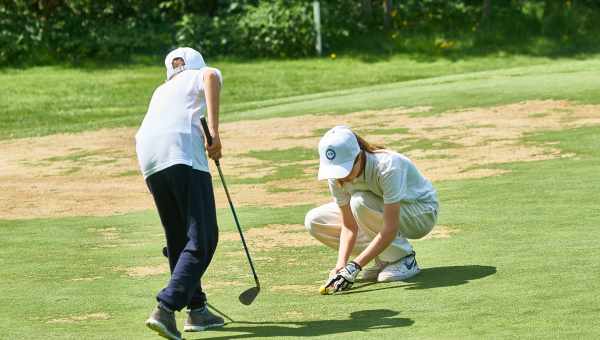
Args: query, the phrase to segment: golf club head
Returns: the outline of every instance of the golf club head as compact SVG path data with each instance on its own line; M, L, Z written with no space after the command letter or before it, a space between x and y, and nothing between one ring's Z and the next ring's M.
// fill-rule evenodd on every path
M261 288L257 287L251 287L245 291L240 294L239 299L240 302L245 305L250 305L254 301L258 294Z

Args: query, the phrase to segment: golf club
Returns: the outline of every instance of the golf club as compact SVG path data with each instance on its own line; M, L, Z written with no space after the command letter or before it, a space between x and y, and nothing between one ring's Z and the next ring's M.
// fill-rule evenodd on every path
M240 294L239 299L240 302L245 305L250 305L257 296L260 290L260 285L249 251L241 228L230 195L221 169L219 160L215 160L215 164L218 170L220 178L226 194L238 231L240 235L247 258L250 265L256 286L248 289ZM200 119L207 141L207 145L212 145L212 137L210 134L207 123L204 117Z

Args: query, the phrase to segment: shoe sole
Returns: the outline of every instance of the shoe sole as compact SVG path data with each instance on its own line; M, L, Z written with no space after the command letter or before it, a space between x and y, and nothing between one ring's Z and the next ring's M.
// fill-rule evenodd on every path
M171 340L183 340L181 337L176 335L171 332L161 323L151 319L150 319L146 321L146 326L152 330L158 333L158 335Z
M219 323L221 324L215 324L204 326L199 326L185 325L184 327L184 331L187 332L198 332L206 330L212 328L223 327L224 325L224 323Z
M420 273L420 269L418 269L418 270L407 275L399 276L385 276L381 277L381 272L380 274L377 278L377 282L388 282L403 281L411 278L415 276Z

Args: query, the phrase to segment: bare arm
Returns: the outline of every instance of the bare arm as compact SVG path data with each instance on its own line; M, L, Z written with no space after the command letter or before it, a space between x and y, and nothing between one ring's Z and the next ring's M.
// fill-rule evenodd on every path
M338 255L338 259L335 267L331 274L335 274L344 267L347 263L350 255L355 245L357 235L358 231L358 227L350 208L349 204L340 207L342 215L342 226L341 231L339 248Z
M366 248L354 261L362 267L366 266L371 261L390 245L392 241L396 238L398 230L400 206L400 203L384 204L383 228L375 237Z
M222 147L219 135L219 116L220 94L220 82L219 77L216 71L209 69L205 69L203 72L203 79L205 96L207 108L207 121L210 133L213 139L212 145L205 145L210 158L217 160L221 158L221 149Z

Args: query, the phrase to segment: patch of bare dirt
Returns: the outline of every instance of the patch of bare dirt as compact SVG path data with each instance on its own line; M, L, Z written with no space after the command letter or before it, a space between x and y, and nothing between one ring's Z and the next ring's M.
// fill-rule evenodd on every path
M202 288L205 289L227 289L233 287L244 286L245 284L243 283L231 281L214 281L209 279L205 280L203 278L202 284Z
M109 320L111 316L107 313L93 313L91 314L79 315L75 315L63 318L48 320L47 323L72 323L88 321Z
M444 225L436 225L429 234L428 234L424 237L418 240L436 239L443 238L447 238L451 237L451 235L458 232L458 229L452 228L448 226Z
M96 229L96 230L102 237L103 235L104 240L108 241L112 241L119 240L120 238L120 234L119 234L117 229L113 227L106 227L108 228L104 228Z
M283 314L289 318L304 318L305 316L305 314L299 311L291 310L286 312Z
M115 271L124 272L130 277L139 278L160 275L167 273L169 273L169 268L168 264L159 264L161 265L149 266L142 266L126 268L115 268Z
M276 224L258 228L252 228L244 233L245 239L251 248L260 251L266 251L274 249L279 249L287 247L302 247L314 245L319 245L321 244L308 234L304 226L298 224L288 225L274 225ZM232 241L239 242L241 236L236 232L224 232L219 235L220 241Z
M249 157L248 151L264 151L297 147L316 148L319 138L315 131L344 123L360 131L368 131L367 140L377 143L393 145L392 149L401 149L417 140L431 140L433 148L411 148L405 152L417 165L426 176L434 181L492 176L503 172L492 166L500 163L542 160L570 156L561 154L553 145L525 145L519 140L528 133L600 124L599 105L578 105L565 101L546 100L525 102L490 108L475 108L426 117L411 117L410 112L430 110L424 107L420 108L359 112L341 116L317 115L226 123L221 128L225 156L222 162L226 178L259 179L274 173L276 165ZM0 219L15 219L45 217L93 215L109 215L154 208L152 199L138 170L134 144L135 129L121 128L34 138L0 141ZM316 160L294 163L304 167L304 177L292 180L274 181L254 185L246 184L229 184L230 190L236 205L282 206L306 203L321 203L329 200L325 183L316 181ZM215 190L218 207L227 207L227 202L222 189L218 185ZM377 133L378 129L393 129L397 128L409 129L406 133ZM217 169L213 169L213 178L218 181Z
M71 279L68 281L77 282L91 282L100 279L104 278L101 276L96 276L94 277L89 277L77 278Z

